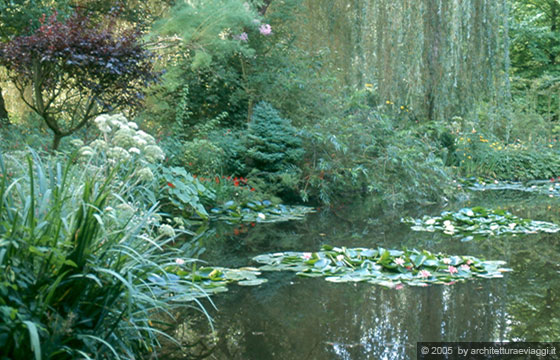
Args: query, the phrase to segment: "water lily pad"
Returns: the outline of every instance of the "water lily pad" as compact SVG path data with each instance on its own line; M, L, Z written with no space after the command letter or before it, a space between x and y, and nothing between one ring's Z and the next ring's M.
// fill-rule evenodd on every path
M246 223L250 222L269 223L297 220L303 220L307 214L314 212L314 208L303 206L290 206L279 204L274 205L269 201L260 202L256 201L239 204L229 201L220 207L211 209L211 220L224 221L231 223Z
M205 297L212 294L228 291L227 286L232 283L236 283L242 286L256 286L261 284L267 282L267 279L257 277L262 274L259 269L246 267L235 269L219 267L202 267L190 271L180 268L172 269L168 269L169 272L175 271L176 275L172 274L175 278L175 282L181 281L191 284L191 291L188 292L193 299L200 297ZM152 276L149 280L163 284L170 281L160 277Z
M261 278L257 278L259 279L245 280L239 281L237 284L241 286L254 286L259 285L268 281L267 279Z
M320 259L312 264L309 260L309 252L292 252L265 254L254 257L255 261L264 265L258 268L262 271L295 271L299 276L312 277L324 277L327 281L336 283L347 282L366 282L394 288L397 284L408 284L418 286L427 286L427 284L449 284L474 278L496 278L503 277L502 273L511 270L502 267L505 263L501 261L486 261L470 256L450 256L442 254L435 254L425 250L397 250L357 248L352 248L324 246L321 251L312 254Z
M477 236L486 236L508 234L534 234L539 232L554 233L560 231L560 226L553 223L520 218L504 210L500 209L493 210L480 207L474 207L472 208L463 208L456 212L444 212L439 216L433 217L425 216L421 219L414 219L410 217L402 218L401 222L411 225L411 229L415 231L425 231L429 232L440 231L446 234L461 237L463 241L469 241L473 239Z

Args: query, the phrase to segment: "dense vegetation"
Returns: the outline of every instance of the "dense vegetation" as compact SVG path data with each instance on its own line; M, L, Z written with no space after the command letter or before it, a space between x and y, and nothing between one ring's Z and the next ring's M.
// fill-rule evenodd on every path
M0 1L0 350L0 359L27 356L31 350L36 358L132 358L156 350L163 335L153 316L164 322L176 306L189 306L201 289L191 281L177 279L177 267L188 273L192 254L177 244L195 236L191 226L221 216L233 220L261 221L271 214L288 220L290 208L278 204L305 204L329 208L344 198L357 198L385 207L446 202L461 194L454 179L474 177L484 180L530 181L560 177L558 88L560 40L560 6L555 0L399 1L385 0L333 1L259 0L127 1L36 0L23 2Z

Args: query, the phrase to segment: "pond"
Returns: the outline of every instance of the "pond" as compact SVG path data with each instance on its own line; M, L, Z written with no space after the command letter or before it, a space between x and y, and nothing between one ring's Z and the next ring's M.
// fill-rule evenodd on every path
M506 209L520 217L560 223L560 205L555 198L541 197L519 192L487 191L472 194L470 201L446 206L408 209L404 212L375 213L362 204L343 204L330 211L322 211L309 215L305 221L283 223L228 226L221 224L209 230L198 241L202 258L212 265L234 267L257 265L250 259L258 254L281 251L318 251L323 243L337 246L399 249L406 247L458 255L471 255L492 260L504 260L513 271L504 274L504 278L475 280L449 285L433 285L426 287L405 286L400 290L364 283L330 283L321 278L301 278L290 272L263 273L269 282L254 287L228 286L230 291L212 296L214 307L207 299L202 301L213 320L213 333L204 314L186 311L172 333L191 345L179 353L171 350L166 358L186 358L197 355L208 355L208 359L287 359L416 359L416 341L556 341L560 336L560 246L557 234L543 234L491 237L464 242L444 234L415 232L399 221L402 216L438 215L443 210L456 210L464 206L481 206Z

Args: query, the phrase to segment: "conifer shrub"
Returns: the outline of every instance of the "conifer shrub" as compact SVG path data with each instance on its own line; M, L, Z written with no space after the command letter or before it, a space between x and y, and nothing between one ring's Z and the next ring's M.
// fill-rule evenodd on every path
M285 171L296 165L302 158L304 153L301 140L297 133L297 129L292 126L290 121L281 117L278 111L271 105L265 102L261 102L255 106L251 121L248 126L247 145L247 158L248 164L254 168L264 172L273 173L277 173Z
M256 181L262 180L264 190L272 194L280 194L284 197L289 197L295 192L301 171L298 165L304 154L302 143L296 128L292 126L290 120L282 118L279 112L271 105L265 102L261 102L255 106L251 120L248 126L248 131L246 139L246 168L249 174L248 176Z

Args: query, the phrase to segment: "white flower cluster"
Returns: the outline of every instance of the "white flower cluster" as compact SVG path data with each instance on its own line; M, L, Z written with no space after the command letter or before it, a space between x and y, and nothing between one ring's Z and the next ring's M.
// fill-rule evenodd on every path
M85 146L77 141L73 144L80 147L80 154L83 156L94 156L100 151L105 152L109 160L113 162L120 161L127 161L134 157L140 159L140 163L155 163L165 160L165 155L162 149L156 145L156 141L152 136L141 130L138 130L137 124L133 122L129 122L124 115L120 114L114 115L102 115L97 117L94 122L97 127L103 134L103 139L97 139ZM146 167L142 167L138 172L138 176L143 180L149 181L154 178L152 171Z

